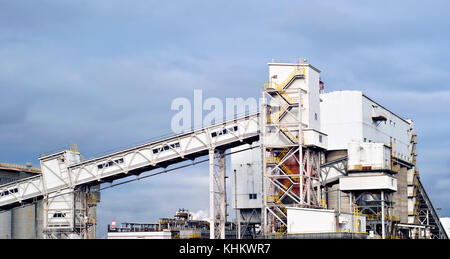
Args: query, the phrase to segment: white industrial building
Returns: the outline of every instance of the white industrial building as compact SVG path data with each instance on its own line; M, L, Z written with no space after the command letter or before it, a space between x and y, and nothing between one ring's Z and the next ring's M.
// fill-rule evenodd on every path
M412 120L403 118L359 91L342 91L324 92L320 85L320 70L304 62L296 63L269 63L269 64L269 84L283 84L290 79L298 68L305 68L303 77L298 77L296 82L285 88L279 96L289 93L288 88L301 89L299 100L304 110L299 117L298 110L292 109L292 117L298 117L302 124L302 133L292 133L296 138L303 137L303 148L313 147L322 149L320 155L321 163L320 182L314 182L314 191L318 191L323 208L311 208L301 201L290 208L287 204L285 210L287 233L291 234L319 232L348 231L369 233L371 237L394 238L394 237L425 238L435 235L442 235L442 229L418 176L415 147L417 143ZM238 220L242 225L241 236L256 229L252 224L265 225L262 214L267 207L260 199L260 192L268 194L264 181L271 183L273 180L266 177L261 162L264 157L261 153L261 148L268 150L264 145L276 143L289 143L285 140L276 138L278 132L269 130L272 135L266 133L265 144L259 142L253 146L261 145L257 149L232 154L231 159L233 178L233 208L237 210ZM354 221L355 217L363 218L364 228L356 229L352 226L339 229L339 224L345 215ZM269 113L281 114L288 105L283 106L282 98L269 98L268 107ZM283 211L275 212L272 217L282 217ZM262 112L262 119L274 120ZM283 182L278 182L276 187L282 190ZM313 220L325 217L328 220ZM254 221L261 217L261 222ZM243 149L239 147L232 150Z
M185 161L190 162L205 155L209 156L210 204L209 238L226 238L228 220L226 185L227 175L231 174L232 207L237 213L238 237L289 238L304 238L319 233L327 233L320 237L377 238L448 238L434 208L421 183L416 163L416 135L412 121L401 117L359 91L344 91L324 92L319 70L304 60L294 63L268 63L268 80L262 91L262 104L259 112L234 119L87 160L82 159L77 149L67 150L40 157L42 174L0 186L0 210L6 210L39 200L43 201L43 238L90 238L95 230L95 206L100 197L99 184L113 181L152 170L163 168ZM226 166L226 157L231 153L231 168Z
M321 100L320 104L321 114L321 131L328 133L328 150L346 150L350 142L382 143L389 147L393 144L395 157L396 156L406 161L410 161L410 132L412 128L412 121L404 119L368 97L360 91L332 91L334 92L324 93L320 95Z

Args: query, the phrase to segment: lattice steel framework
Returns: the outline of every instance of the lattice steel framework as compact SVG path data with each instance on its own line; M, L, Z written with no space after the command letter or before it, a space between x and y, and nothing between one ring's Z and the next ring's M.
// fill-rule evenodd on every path
M384 238L391 238L394 234L395 225L400 221L399 217L392 215L393 204L392 199L392 193L377 190L354 192L355 198L355 207L354 209L355 213L359 213L367 215L366 216L367 231L373 231L380 236Z
M226 167L225 153L224 150L218 149L210 149L209 154L209 166L210 192L210 239L225 239L225 226L227 215L226 206L227 208L226 195L226 177L225 173Z

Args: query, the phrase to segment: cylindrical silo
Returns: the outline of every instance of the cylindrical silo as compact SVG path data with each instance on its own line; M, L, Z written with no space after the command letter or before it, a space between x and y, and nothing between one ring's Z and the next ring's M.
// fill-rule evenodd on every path
M30 204L32 205L27 205L23 207L19 207L12 209L12 239L36 239L35 218L35 204Z
M0 239L11 239L11 212L9 209L8 211L0 212Z
M36 220L35 222L36 226L36 239L43 239L44 237L43 233L44 227L44 200L39 200L36 204L36 210L35 214Z

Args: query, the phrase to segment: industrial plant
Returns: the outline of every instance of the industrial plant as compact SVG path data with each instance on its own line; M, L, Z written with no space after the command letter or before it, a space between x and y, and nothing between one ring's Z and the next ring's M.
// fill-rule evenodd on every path
M0 163L0 238L88 239L97 237L97 205L100 201L101 184L163 168L185 161L195 161L204 156L209 164L209 220L193 219L189 210L181 209L171 218L162 218L153 223L113 222L108 227L108 238L213 239L324 239L328 238L363 239L448 239L448 235L421 181L417 161L417 136L412 118L403 118L385 106L381 100L375 100L360 91L326 91L320 70L303 59L293 63L268 63L268 80L261 89L262 102L257 113L250 113L200 128L97 157L84 159L76 147L40 156L40 168ZM231 201L227 200L227 187L231 183ZM236 219L229 220L230 209L237 213ZM225 165L228 154L232 165Z

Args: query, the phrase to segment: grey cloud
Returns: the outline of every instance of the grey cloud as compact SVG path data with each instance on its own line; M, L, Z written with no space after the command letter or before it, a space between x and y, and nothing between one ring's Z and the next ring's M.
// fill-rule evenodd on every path
M433 188L446 173L448 166L448 123L444 118L450 117L448 83L449 37L445 33L450 22L443 1L433 1L418 5L393 2L327 1L310 2L230 1L220 3L209 1L183 2L163 1L120 1L116 0L86 1L53 1L0 1L0 59L0 89L10 97L0 105L0 140L2 144L2 159L10 162L32 160L36 164L38 154L78 143L83 156L90 157L170 132L170 102L177 97L193 98L193 89L203 89L204 97L253 97L258 98L267 76L267 63L273 58L277 61L296 61L301 55L321 70L327 91L343 89L359 89L402 116L414 118L419 137L419 165L424 182ZM170 215L183 203L192 210L202 209L208 195L204 176L194 170L184 170L168 176L105 190L99 212L105 223L113 216L125 221L137 214L140 220L147 221ZM449 201L440 192L430 191L430 195L440 206L448 208ZM441 191L448 183L444 181L438 187ZM182 196L178 195L183 189L190 189ZM102 223L98 230L104 231L106 225Z
M40 0L34 1L18 0L14 1L2 0L0 3L0 28L2 27L9 30L13 28L16 29L28 30L47 25L62 24L76 21L83 18L82 6L73 1L65 1L63 2L55 0Z

